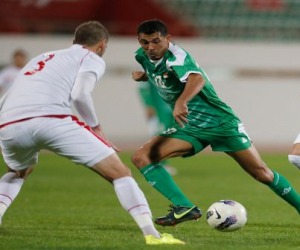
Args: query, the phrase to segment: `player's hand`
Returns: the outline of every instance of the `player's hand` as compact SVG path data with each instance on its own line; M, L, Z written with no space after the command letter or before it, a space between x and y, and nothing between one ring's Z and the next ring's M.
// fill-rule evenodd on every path
M187 122L188 124L188 118L187 120L188 112L188 108L186 103L185 102L177 101L175 104L174 110L173 111L173 115L176 121L179 125L180 127L184 127Z
M140 71L133 71L132 74L132 79L136 81L146 81L148 80L148 76L147 76L146 72Z
M113 148L116 152L120 152L121 151L120 148L119 148L108 140L104 134L103 130L102 130L100 125L98 125L96 126L91 128L95 134L96 134L108 145Z

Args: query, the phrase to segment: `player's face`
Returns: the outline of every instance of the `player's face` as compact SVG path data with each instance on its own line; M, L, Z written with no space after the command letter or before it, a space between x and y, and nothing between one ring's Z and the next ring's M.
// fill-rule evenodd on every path
M138 40L141 46L150 59L154 60L158 60L162 58L168 49L169 46L170 36L171 35L163 36L159 33L161 32L156 32L149 35L143 33L139 33Z

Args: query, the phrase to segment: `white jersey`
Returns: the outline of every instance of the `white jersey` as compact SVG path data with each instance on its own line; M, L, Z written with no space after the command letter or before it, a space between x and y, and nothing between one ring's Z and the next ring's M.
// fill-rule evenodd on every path
M103 59L93 52L82 47L82 45L72 45L70 48L66 49L49 52L38 56L29 61L25 67L20 71L14 83L2 98L0 102L0 125L9 122L27 118L49 115L71 115L71 93L78 73L85 72L91 72L95 74L97 82L105 72L105 63Z
M13 82L17 76L20 70L21 70L20 68L13 65L10 65L3 68L0 73L0 85L1 93L0 93L2 96L2 93L6 92Z

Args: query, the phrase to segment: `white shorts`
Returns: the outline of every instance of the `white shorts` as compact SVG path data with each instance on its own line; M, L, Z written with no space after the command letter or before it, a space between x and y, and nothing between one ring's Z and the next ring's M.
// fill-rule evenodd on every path
M3 127L0 130L0 137L3 157L6 164L11 168L15 170L21 170L37 163L39 151L43 149L49 150L61 156L67 157L75 163L84 165L90 167L94 165L115 152L113 148L109 146L95 134L84 123L77 120L73 117L69 116L64 118L58 118L40 117L34 118L24 121L13 123Z

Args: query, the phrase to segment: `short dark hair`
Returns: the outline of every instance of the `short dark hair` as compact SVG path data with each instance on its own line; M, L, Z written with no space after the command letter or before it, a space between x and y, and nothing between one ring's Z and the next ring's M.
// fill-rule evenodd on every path
M103 40L108 40L109 36L109 34L107 30L100 22L96 21L89 21L81 24L77 27L75 31L73 43L76 44L86 45L90 46L94 45L100 41Z
M138 36L141 32L142 33L149 35L152 34L156 32L160 32L161 35L166 36L168 33L168 29L165 23L160 20L156 19L150 19L152 20L147 20L143 22L138 26L137 32Z

